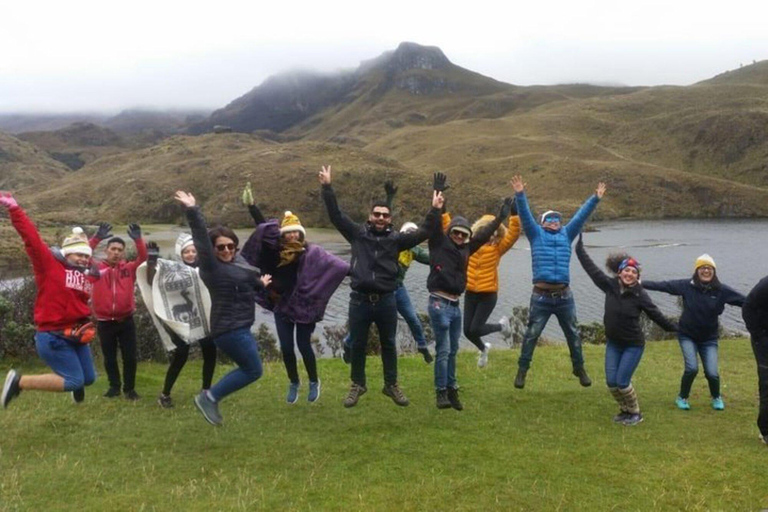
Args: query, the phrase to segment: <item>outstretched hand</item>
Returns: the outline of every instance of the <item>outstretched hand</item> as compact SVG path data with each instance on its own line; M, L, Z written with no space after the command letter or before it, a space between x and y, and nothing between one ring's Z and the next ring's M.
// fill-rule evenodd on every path
M242 193L242 201L245 206L250 206L255 204L251 184L252 183L248 181Z
M13 208L19 206L15 199L10 192L0 191L0 205L1 205L8 209Z
M435 190L433 192L432 208L442 209L445 200L443 195L441 191Z
M446 184L447 178L445 174L440 172L436 172L433 176L433 189L440 192L443 192L451 187Z
M318 174L319 180L322 185L331 185L331 165L328 166L321 166L321 170Z
M261 283L262 283L265 288L269 286L270 285L272 280L272 276L269 274L263 274L260 278Z
M185 206L185 207L190 208L196 206L196 201L193 195L189 193L180 190L175 193L174 198Z
M138 240L141 236L142 235L140 226L139 224L133 223L128 226L127 233L130 238L134 240Z
M510 184L515 192L515 193L519 193L524 192L526 184L523 181L522 176L518 175L514 175L511 180Z
M98 224L98 229L94 237L100 240L103 240L109 237L112 229L112 225L106 222L102 222Z
M607 187L606 183L602 182L599 182L595 192L598 198L601 200L606 191Z
M153 241L148 241L146 245L148 257L149 260L158 260L160 253L160 249L157 243Z
M508 197L503 200L500 210L499 215L500 220L506 219L510 215L512 208L514 204L514 197Z

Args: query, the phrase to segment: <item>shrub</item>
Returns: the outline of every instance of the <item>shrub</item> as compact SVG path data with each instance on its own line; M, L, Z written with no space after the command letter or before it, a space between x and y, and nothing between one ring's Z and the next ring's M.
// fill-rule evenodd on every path
M26 359L36 357L34 338L35 329L33 316L36 293L36 285L33 277L26 277L18 280L14 280L3 285L0 289L0 358Z
M598 345L605 344L607 341L605 333L605 328L603 324L599 322L594 322L587 324L579 324L578 327L582 343L596 344Z
M276 361L281 360L281 354L278 348L278 342L276 337L272 333L267 324L261 323L254 334L259 348L259 353L262 360L266 362L271 361Z

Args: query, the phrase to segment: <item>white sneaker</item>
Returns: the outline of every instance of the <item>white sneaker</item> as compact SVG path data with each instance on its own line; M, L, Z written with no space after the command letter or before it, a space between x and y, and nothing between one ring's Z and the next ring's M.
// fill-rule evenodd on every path
M509 317L505 315L500 318L499 323L501 326L501 333L504 339L505 340L509 340L512 335L512 330L510 322Z
M481 352L479 357L478 358L478 368L483 368L487 365L488 361L488 353L491 347L491 344L486 342L485 344L484 342L485 348Z

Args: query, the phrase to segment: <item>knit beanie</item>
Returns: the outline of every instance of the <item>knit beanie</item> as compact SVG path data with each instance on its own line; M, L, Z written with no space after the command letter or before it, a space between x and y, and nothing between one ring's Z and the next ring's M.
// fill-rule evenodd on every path
M412 222L405 222L400 229L400 233L405 233L418 230L418 225Z
M76 227L72 229L72 233L64 239L61 249L61 253L65 256L72 254L84 254L92 257L92 250L90 246L86 235L81 227Z
M181 258L184 250L189 246L194 245L193 239L191 235L186 233L181 233L178 237L176 241L175 248L175 253L177 257Z
M632 267L636 269L639 274L641 267L638 261L632 257L628 257L621 261L618 267L618 272L620 272L624 269L628 267Z
M448 233L454 230L464 232L470 237L472 236L472 230L470 225L466 218L459 216L455 216L452 220L448 228Z
M300 232L304 236L306 235L305 231L303 227L300 222L299 218L290 211L286 211L282 220L281 225L280 231L282 235L289 232L296 231Z
M540 224L543 224L545 220L548 216L557 216L562 222L562 215L560 212L553 210L548 210L542 214L540 220Z
M703 266L710 266L714 269L716 269L716 265L714 260L711 256L707 254L703 254L696 259L694 267L694 272Z

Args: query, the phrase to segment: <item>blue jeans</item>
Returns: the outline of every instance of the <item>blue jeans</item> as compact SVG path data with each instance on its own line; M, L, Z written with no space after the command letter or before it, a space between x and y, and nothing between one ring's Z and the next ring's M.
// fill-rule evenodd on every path
M239 366L227 374L211 387L210 392L214 399L218 402L230 394L252 383L260 378L262 374L262 365L258 349L257 343L252 334L249 327L243 327L222 334L214 338L215 345L234 361Z
M537 342L551 315L556 316L567 341L574 370L583 367L584 363L580 336L577 323L575 304L572 291L566 290L559 296L554 297L547 295L542 295L535 292L531 294L528 325L524 337L518 364L521 369L527 370L530 366Z
M372 323L377 325L381 347L381 355L385 385L391 385L397 383L397 353L396 346L397 312L395 293L388 293L370 296L353 291L350 295L349 310L349 320L350 336L352 341L351 360L351 380L361 386L366 386L365 366L366 362L366 352L369 330Z
M419 349L427 349L427 344L421 321L416 312L412 304L406 288L402 284L397 287L395 294L395 300L398 313L403 317L407 324ZM347 347L351 347L351 333L348 333L343 342Z
M436 342L436 355L434 372L435 378L435 389L442 390L449 388L457 388L456 369L456 355L458 351L460 338L462 331L462 316L458 301L452 301L430 296L428 310Z
M624 345L620 345L608 340L606 345L605 360L605 365L606 383L609 388L617 388L624 389L630 386L632 377L641 360L644 350L644 346Z
M699 343L695 342L690 338L679 333L678 339L684 360L684 372L681 380L680 397L687 399L689 397L692 385L698 372L698 367L697 354L701 357L702 363L707 381L709 385L711 397L720 397L720 379L718 371L718 342L717 338Z
M73 391L92 384L95 380L96 374L89 345L70 341L50 332L43 332L37 331L34 337L38 354L55 373L64 379L65 383L64 387L65 391Z

